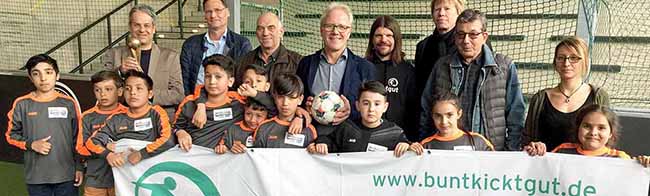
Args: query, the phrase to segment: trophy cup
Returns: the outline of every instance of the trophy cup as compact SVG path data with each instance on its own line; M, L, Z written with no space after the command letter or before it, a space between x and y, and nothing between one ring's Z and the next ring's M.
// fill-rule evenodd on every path
M127 41L127 46L129 47L130 51L131 52L129 56L135 58L138 65L137 71L143 72L142 68L140 64L141 50L141 43L138 39L133 37L129 37L129 38Z

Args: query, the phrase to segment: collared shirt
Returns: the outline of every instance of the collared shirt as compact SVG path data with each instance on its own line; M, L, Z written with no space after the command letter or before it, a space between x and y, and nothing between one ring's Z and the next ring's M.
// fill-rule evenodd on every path
M484 64L483 59L483 54L481 53L477 58L468 64L461 60L465 75L463 81L461 85L461 89L459 97L461 101L462 108L466 108L463 112L466 112L466 118L463 118L463 123L464 127L470 130L477 132L481 134L486 134L481 126L481 120L480 115L473 115L480 113L480 109L479 104L475 103L480 100L474 98L479 94L478 89L481 73L481 69Z
M347 64L348 52L346 48L335 64L328 63L327 58L324 53L324 50L320 55L320 59L318 69L315 76L314 82L311 89L313 94L316 95L323 91L333 91L339 93L340 87Z
M204 50L202 59L206 59L205 58L215 54L221 54L223 55L226 44L226 38L228 30L229 29L226 29L223 34L221 38L217 41L215 41L211 40L209 36L209 32L205 33L203 45ZM204 68L201 64L198 74L197 79L197 84L204 84Z
M270 64L271 65L274 64L277 60L279 54L280 48L281 47L279 47L273 51L269 57L267 62L265 62L262 55L262 51L261 46L257 52L256 64L260 65L268 69Z

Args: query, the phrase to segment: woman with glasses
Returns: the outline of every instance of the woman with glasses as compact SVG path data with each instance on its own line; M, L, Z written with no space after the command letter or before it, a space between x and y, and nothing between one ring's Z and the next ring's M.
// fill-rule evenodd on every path
M588 64L589 56L587 46L584 40L574 36L562 40L556 47L553 63L554 71L559 75L560 83L554 87L541 90L534 95L530 100L527 118L525 124L525 128L521 144L526 145L532 142L543 145L545 144L544 150L549 149L553 149L565 142L578 142L572 141L575 135L575 118L578 110L589 105L594 104L609 106L609 99L605 90L585 82L585 77L589 70Z

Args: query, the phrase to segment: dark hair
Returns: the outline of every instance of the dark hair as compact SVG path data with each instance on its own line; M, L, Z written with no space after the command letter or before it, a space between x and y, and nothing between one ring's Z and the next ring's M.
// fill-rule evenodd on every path
M250 108L249 107L254 110L261 111L267 111L267 109L264 105L257 101L253 99L247 99L245 105L246 108Z
M205 58L202 63L203 67L206 68L210 65L218 66L222 68L227 73L229 77L233 77L234 61L232 58L219 54L215 54Z
M393 46L394 46L393 50L390 55L391 61L397 64L402 63L405 54L402 50L402 35L399 23L391 16L383 15L376 18L371 27L369 38L368 46L366 52L366 57L369 61L373 61L376 56L376 52L374 50L374 46L373 41L375 32L379 27L383 27L388 29L392 31L394 40Z
M266 76L267 72L267 70L266 68L256 64L249 64L245 66L243 71L245 72L252 69L257 75L262 75Z
M294 95L299 96L303 95L304 90L303 89L303 84L301 80L297 75L293 74L284 73L279 75L273 80L273 83L271 91L274 95L288 96L293 97Z
M434 93L432 104L432 111L435 106L438 102L448 101L459 110L461 110L462 109L460 105L460 98L456 95L446 90L440 90L440 91L435 94ZM467 130L463 129L462 121L459 117L457 124L458 128L465 133L465 134L468 138L472 147L475 147L475 144L473 136L471 135L469 130Z
M152 78L143 72L138 71L134 70L130 70L128 71L127 71L124 77L125 79L124 78L125 82L129 77L135 77L140 78L146 81L147 86L148 90L152 90L153 88L153 82Z
M485 15L478 10L471 9L467 9L462 12L459 15L456 22L456 27L460 24L466 23L470 23L475 21L478 20L481 22L482 26L481 30L486 32L487 26L487 20Z
M223 0L219 0L224 6L225 8L229 8L228 7L227 3ZM203 0L202 6L203 4L203 9L205 9L205 4L210 0Z
M617 115L606 106L597 104L591 104L579 110L576 116L575 127L575 131L573 139L579 143L578 134L579 136L579 130L583 120L588 115L592 113L596 113L597 112L603 114L606 118L610 127L611 132L612 136L608 141L606 145L608 147L613 147L615 146L619 136L619 130L620 126L619 121Z
M380 82L376 80L369 80L371 81L367 81L361 84L361 86L359 89L358 94L360 97L362 93L365 92L372 92L380 94L386 98L387 94L387 92L384 85Z
M57 61L48 55L46 54L37 54L37 55L30 57L24 66L25 69L27 69L28 74L31 75L31 72L34 67L36 67L37 64L42 63L46 63L52 66L52 67L57 75L59 72Z
M124 81L119 75L117 72L108 70L103 70L96 73L91 76L91 82L94 84L105 81L109 80L113 80L115 85L119 88L124 86Z

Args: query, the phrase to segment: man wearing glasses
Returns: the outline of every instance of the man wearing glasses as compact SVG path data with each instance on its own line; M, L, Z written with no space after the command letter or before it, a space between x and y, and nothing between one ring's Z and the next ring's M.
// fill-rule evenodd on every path
M432 96L436 93L442 91L450 91L460 97L463 114L461 120L463 128L469 131L477 132L487 137L494 145L496 150L519 150L521 134L524 123L524 113L525 107L521 90L519 84L516 68L511 59L501 54L496 54L487 46L488 32L486 32L487 22L485 16L477 10L467 10L462 12L457 19L454 37L457 52L444 57L437 61L430 75L421 100L421 135L431 135L436 132L431 118Z
M214 54L221 54L237 60L251 50L252 46L247 38L231 31L227 28L229 13L228 7L224 0L203 0L204 13L204 17L208 25L208 31L206 34L194 35L188 38L183 44L180 59L184 88L186 95L192 94L196 85L204 83L204 73L202 63L203 59Z
M320 32L323 42L324 48L311 55L304 57L300 62L296 73L305 85L304 91L307 105L310 105L310 101L314 95L318 95L321 91L333 91L339 93L344 100L345 106L338 111L333 124L339 124L352 114L353 119L358 118L359 114L354 107L350 107L350 103L353 103L358 98L358 90L364 81L375 79L374 75L376 71L373 64L361 57L354 55L351 50L347 48L347 43L352 31L353 16L350 8L346 5L338 3L331 3L321 16L320 25Z

